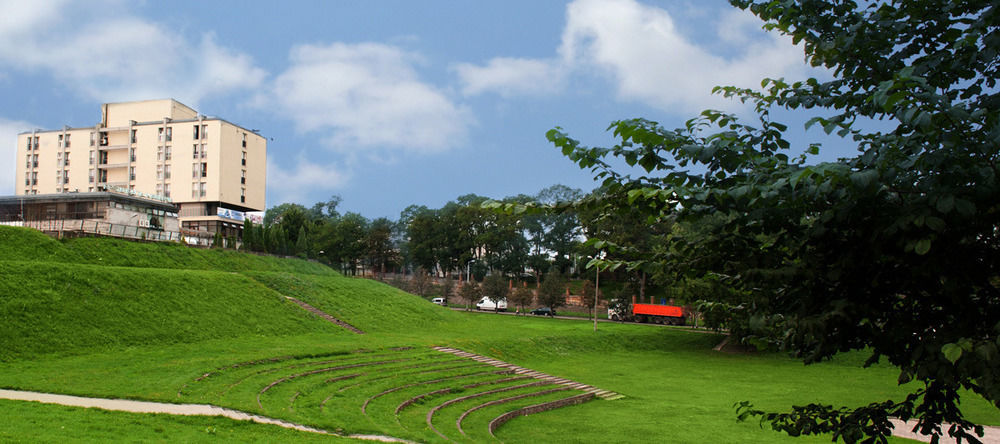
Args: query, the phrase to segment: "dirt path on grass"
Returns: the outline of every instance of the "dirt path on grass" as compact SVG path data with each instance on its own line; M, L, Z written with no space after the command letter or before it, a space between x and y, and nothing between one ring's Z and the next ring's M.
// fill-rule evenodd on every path
M362 434L344 435L272 418L205 404L176 404L118 399L97 398L0 389L0 399L30 401L51 404L137 413L156 413L178 415L221 416L240 421L252 421L257 423L275 425L286 428L307 432L339 436L362 440L389 442L412 443L412 441L381 435L366 435Z

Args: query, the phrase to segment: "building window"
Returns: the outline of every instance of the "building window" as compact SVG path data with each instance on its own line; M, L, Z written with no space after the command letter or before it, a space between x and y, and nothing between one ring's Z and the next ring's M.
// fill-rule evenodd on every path
M157 160L158 162L163 160L163 147L161 146L162 147L157 147Z
M90 169L89 172L88 182L90 183L94 183L95 177L95 173L93 169Z
M199 146L198 144L194 144L193 147L193 159L197 159L199 156ZM195 128L197 129L198 127L196 124Z
M62 174L63 183L68 185L69 179L68 175L68 171L63 171Z
M171 193L170 190L171 187L169 183L167 183L166 185L165 183L165 187L163 196L169 198Z
M200 165L201 173L201 177L207 177L207 163L203 162Z
M165 153L164 160L171 160L171 148L170 146L166 146L165 149Z
M37 172L32 172L31 175L31 185L37 185Z
M158 195L162 195L163 193L163 188L162 184L158 183L156 185L156 194Z
M90 150L89 153L89 165L93 165L95 161L95 152L94 150Z
M135 167L129 167L129 180L134 180L136 179L135 172Z
M26 168L31 168L31 154L27 154L29 155L26 155Z
M157 180L162 180L163 178L163 166L161 165L157 165Z
M69 146L70 148L70 134L66 134L65 138L65 142L64 146L68 148Z
M131 131L130 140L131 143L136 143L137 141L137 131L136 129L132 129Z
M246 184L246 172L244 169L241 173L241 184Z
M39 136L34 136L34 149L37 150L39 149Z
M60 151L61 152L57 152L57 166L61 166L63 165L62 156L63 153Z
M196 178L200 176L200 164L198 163L193 163L192 166L192 178Z
M200 155L202 159L205 159L207 156L207 147L203 144L201 147Z
M201 138L202 140L207 139L207 135L208 133L207 129L208 125L202 125L201 128Z
M247 154L244 150L244 152L242 152L242 166L246 166L247 156Z
M58 137L58 145L59 147L63 147L64 140L64 136L63 134L59 134Z
M194 124L196 125L193 125L193 139L197 141L200 137L200 127L198 124Z
M136 150L135 148L131 148L130 151L130 162L135 162L136 160Z
M160 127L158 130L158 140L163 143L164 141L168 142L172 141L172 127L165 127L167 128Z
M90 146L95 146L96 142L96 133L94 132L90 132L90 136L89 143Z
M25 186L30 186L31 182L30 181L30 173L26 172L25 175Z
M166 164L164 168L164 178L166 179L170 179L171 177L171 166L170 164Z
M66 152L64 156L64 165L67 166L70 164L70 153L68 152Z
M245 198L246 189L242 187L241 192L240 201L241 203L245 203L245 202L246 196Z
M38 154L34 154L32 158L32 166L33 168L37 168L38 166Z
M242 147L245 148L247 147L247 135L248 134L244 133L242 135Z
M88 187L88 192L92 192L94 191L94 187Z
M200 182L199 192L199 196L201 197L205 197L207 188L205 182Z
M33 137L29 136L25 139L27 140L26 150L32 150L32 138Z

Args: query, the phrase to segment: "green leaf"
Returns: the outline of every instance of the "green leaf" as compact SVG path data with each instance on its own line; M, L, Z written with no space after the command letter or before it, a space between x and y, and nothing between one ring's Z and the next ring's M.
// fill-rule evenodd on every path
M953 208L955 204L955 200L954 195L950 194L946 194L938 197L936 204L936 208L942 213L948 214Z
M923 255L930 251L932 241L929 239L922 239L915 244L914 251L919 255Z
M950 361L953 365L956 363L963 353L962 347L957 344L953 343L949 343L941 346L941 351L944 355L946 359Z

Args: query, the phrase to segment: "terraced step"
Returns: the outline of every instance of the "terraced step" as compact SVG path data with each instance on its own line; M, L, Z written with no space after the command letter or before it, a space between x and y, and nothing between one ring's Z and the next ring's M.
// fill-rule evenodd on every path
M304 309L328 321L357 334L365 334L363 331L348 323L334 317L300 300L289 296L284 296L289 300L295 303Z
M515 373L530 376L534 378L551 382L555 384L566 386L586 392L605 400L615 400L624 398L624 395L612 391L604 390L585 384L566 379L553 376L544 373L521 367L492 358L463 351L455 348L436 346L432 348L441 352L472 359L476 361L497 367L512 369Z
M610 397L616 394L563 378L559 378L494 359L452 349L403 347L373 350L333 351L309 355L267 357L220 366L199 374L178 390L178 397L194 401L233 406L264 415L327 430L350 430L356 434L383 434L423 442L436 442L442 440L479 441L492 439L490 434L508 420L517 416L559 407L567 399L583 401L599 396Z

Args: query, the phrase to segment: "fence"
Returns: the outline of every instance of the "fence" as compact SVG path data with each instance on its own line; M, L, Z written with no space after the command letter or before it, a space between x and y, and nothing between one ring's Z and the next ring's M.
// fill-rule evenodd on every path
M128 239L167 242L176 242L183 241L189 245L210 246L212 242L212 237L193 236L176 231L166 231L131 225L118 224L97 220L73 219L60 220L4 222L3 225L12 225L32 228L57 237L81 235L92 235L116 237Z

